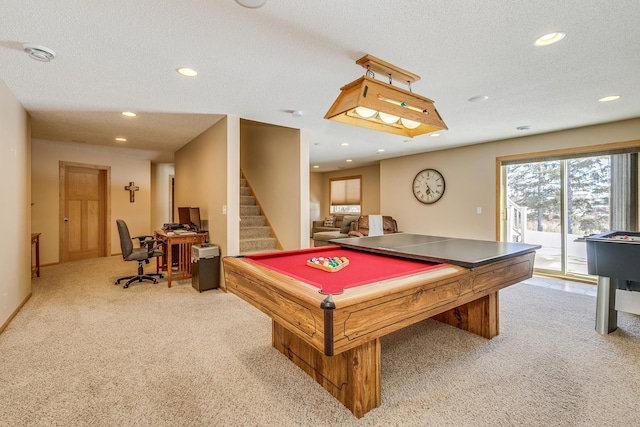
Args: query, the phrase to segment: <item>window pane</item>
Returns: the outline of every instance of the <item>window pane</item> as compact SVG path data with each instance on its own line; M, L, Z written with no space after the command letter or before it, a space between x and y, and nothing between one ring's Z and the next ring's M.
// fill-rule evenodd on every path
M511 165L507 166L507 178L508 206L510 213L507 234L511 241L518 241L533 244L538 244L543 247L537 251L535 259L535 268L544 270L561 271L562 267L561 258L562 241L561 226L561 198L560 161L549 161L532 163Z
M334 214L338 214L342 213L347 214L347 213L352 214L359 214L360 212L360 205L338 205L334 206L331 206L330 213Z
M611 169L611 155L567 160L567 273L587 275L586 250L586 244L581 238L587 235L600 233L610 229Z

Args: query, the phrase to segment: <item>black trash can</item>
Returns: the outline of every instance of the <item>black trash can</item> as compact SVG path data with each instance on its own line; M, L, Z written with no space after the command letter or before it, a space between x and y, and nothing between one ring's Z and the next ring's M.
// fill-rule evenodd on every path
M219 247L209 244L202 244L200 245L192 245L191 250L191 261L192 283L193 288L200 292L207 290L218 288L220 279L220 254Z

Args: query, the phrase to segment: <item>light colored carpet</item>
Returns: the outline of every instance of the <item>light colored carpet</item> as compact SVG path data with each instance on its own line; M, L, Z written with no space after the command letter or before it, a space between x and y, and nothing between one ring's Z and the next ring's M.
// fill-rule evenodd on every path
M604 337L594 331L595 298L520 283L501 292L501 335L489 341L430 319L382 339L382 404L360 420L271 346L270 319L235 296L216 290L197 293L186 280L167 289L166 282L135 284L126 290L112 284L117 277L133 273L135 266L116 256L43 268L42 277L33 281L33 296L0 337L0 426L301 426L391 426L636 426L640 417L640 317L623 313L619 314L619 331Z

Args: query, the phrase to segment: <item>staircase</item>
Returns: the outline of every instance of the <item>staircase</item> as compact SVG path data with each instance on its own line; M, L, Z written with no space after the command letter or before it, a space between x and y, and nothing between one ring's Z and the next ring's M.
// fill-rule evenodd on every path
M277 251L277 239L272 236L271 228L267 223L265 216L262 214L261 207L256 204L256 198L246 180L241 176L240 183L240 254Z

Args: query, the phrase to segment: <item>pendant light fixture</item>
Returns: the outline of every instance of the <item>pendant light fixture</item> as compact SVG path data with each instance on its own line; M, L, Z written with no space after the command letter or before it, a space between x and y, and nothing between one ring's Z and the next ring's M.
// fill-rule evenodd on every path
M364 76L342 87L340 94L326 114L325 119L333 120L353 125L409 137L447 129L446 125L435 108L434 101L411 92L411 83L420 80L419 76L402 69L370 55L366 55L355 62L367 70ZM393 85L393 80L407 83L409 91ZM388 77L389 83L375 79L375 72Z

